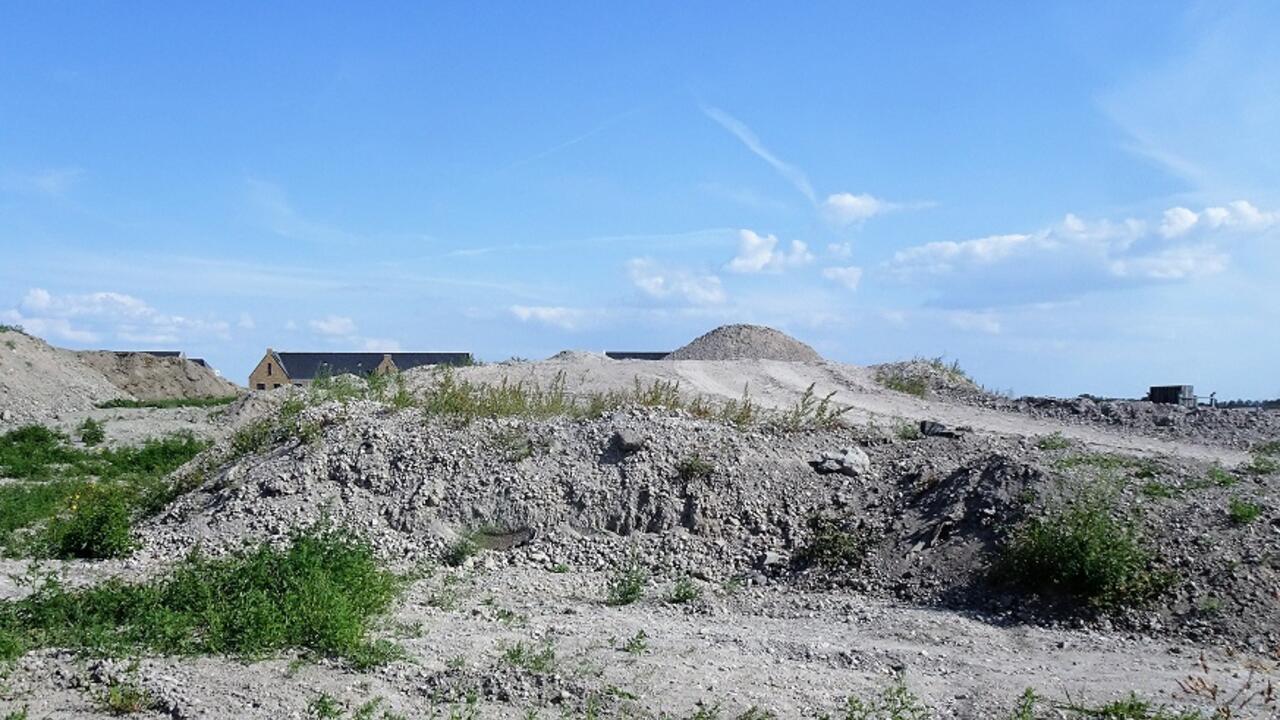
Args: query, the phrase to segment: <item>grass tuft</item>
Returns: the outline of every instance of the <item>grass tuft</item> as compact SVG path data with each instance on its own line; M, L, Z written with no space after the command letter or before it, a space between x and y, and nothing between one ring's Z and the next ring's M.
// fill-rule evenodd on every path
M287 547L277 548L265 544L217 560L194 553L163 576L136 584L114 579L84 589L69 589L54 578L45 578L28 597L0 602L0 656L12 658L34 649L50 647L66 648L90 655L123 656L146 652L176 655L226 655L251 658L289 649L345 659L360 668L385 661L394 655L393 647L368 639L375 618L387 610L400 591L402 579L378 566L368 545L334 530L312 530L294 535Z
M230 404L237 399L239 395L231 395L227 396L210 396L190 398L173 398L148 400L128 399L113 399L95 405L101 409L109 409L130 408L135 409L148 408L216 407Z
M649 573L638 560L634 557L629 560L627 564L619 568L610 578L607 585L606 603L611 606L625 606L638 601L643 597L649 580Z
M1229 518L1234 524L1241 525L1252 523L1261 515L1262 508L1259 504L1243 500L1237 498L1233 498L1229 501L1228 514Z
M1102 606L1141 605L1161 593L1173 580L1172 575L1150 569L1156 559L1131 525L1113 518L1107 499L1097 492L1076 499L1066 507L1045 517L1029 521L1016 531L993 569L995 578L1035 593L1061 594Z

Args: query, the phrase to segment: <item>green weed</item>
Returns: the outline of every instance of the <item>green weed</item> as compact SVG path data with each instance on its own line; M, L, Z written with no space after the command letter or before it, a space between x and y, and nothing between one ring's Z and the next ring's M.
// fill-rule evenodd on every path
M853 570L861 567L874 543L873 535L864 528L851 524L845 520L816 514L808 520L811 537L809 543L798 550L795 558L800 567L816 567L831 571Z
M1095 492L1078 498L1066 507L1047 516L1026 522L1007 544L993 569L996 579L1014 584L1032 592L1062 594L1104 606L1135 605L1147 601L1164 590L1174 580L1170 574L1151 570L1155 559L1131 525L1113 518L1107 498Z
M100 698L100 702L107 711L115 715L122 715L138 713L153 708L156 702L149 692L130 682L111 682L108 687L106 693Z
M674 604L683 604L695 601L701 596L701 591L697 584L690 578L686 576L678 579L674 584L668 596L668 601Z
M147 400L127 399L114 399L99 403L95 406L101 409L134 408L150 408L215 407L227 405L238 399L239 395L231 395L227 396L212 396L189 398L178 398Z
M648 649L647 636L644 630L640 630L634 635L626 640L623 645L622 650L630 654L637 655L641 655Z
M832 400L836 394L835 390L820 398L815 393L816 384L810 384L792 407L774 419L774 425L782 430L791 431L818 428L829 428L838 426L840 418L851 410L851 407L838 407Z
M865 699L851 696L847 700L843 712L843 720L929 720L930 711L899 677L893 684L887 687L876 697Z
M611 606L622 606L631 604L641 599L644 595L649 579L648 571L639 563L638 559L633 557L613 574L609 580L607 586L606 603Z
M49 555L62 558L99 559L126 557L135 547L132 530L132 516L135 495L130 488L117 484L88 484L67 499L67 511L52 518L45 532L43 541Z
M1037 447L1042 450L1047 451L1062 450L1070 447L1071 441L1064 436L1060 432L1056 432L1050 435L1040 437L1036 442Z
M1232 522L1238 525L1249 524L1258 518L1261 514L1262 508L1259 504L1234 498L1229 500L1228 515Z
M549 643L537 647L519 642L505 648L502 656L504 661L510 665L537 673L547 673L554 669L555 661L555 648Z
M91 655L121 656L147 652L175 655L227 655L251 658L286 649L298 649L325 656L344 658L358 667L382 662L394 655L392 647L368 639L374 622L400 594L401 578L380 568L369 545L333 530L313 530L295 535L286 548L274 548L266 544L216 560L194 553L164 575L138 584L115 579L81 589L69 589L55 579L46 578L24 599L0 601L0 657L15 657L27 651L47 647L67 648Z
M698 455L694 455L682 459L676 466L677 474L680 479L685 481L700 480L704 480L710 477L713 473L715 469L713 464Z
M78 426L77 431L80 439L83 444L90 447L100 445L105 439L105 431L104 424L91 418L87 418Z

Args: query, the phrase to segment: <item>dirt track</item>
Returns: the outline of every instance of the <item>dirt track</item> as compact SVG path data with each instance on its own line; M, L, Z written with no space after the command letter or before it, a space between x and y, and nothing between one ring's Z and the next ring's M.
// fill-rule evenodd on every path
M526 380L548 385L562 372L570 390L583 393L632 388L637 377L644 384L657 380L680 383L682 391L722 398L741 398L745 388L753 400L773 409L791 407L811 383L819 396L835 391L834 402L852 408L847 418L856 424L879 423L892 426L904 421L934 420L955 427L969 427L979 431L1033 438L1058 433L1101 450L1148 455L1169 455L1233 465L1248 460L1248 453L1228 448L1168 440L1101 428L1073 426L994 410L936 400L927 400L879 387L867 368L833 363L799 363L772 361L611 361L578 355L576 360L492 365L460 369L460 377L487 382ZM429 371L412 371L410 375L421 380L429 376Z

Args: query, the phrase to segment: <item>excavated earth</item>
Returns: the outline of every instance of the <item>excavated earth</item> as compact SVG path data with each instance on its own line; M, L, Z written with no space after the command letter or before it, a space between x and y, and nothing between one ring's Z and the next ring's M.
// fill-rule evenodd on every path
M786 410L810 387L846 410L835 428L784 430L762 422L741 428L661 408L627 408L592 419L484 419L466 422L364 400L308 406L300 419L318 433L233 459L226 436L235 428L275 413L291 390L252 393L208 420L222 441L179 472L199 479L199 486L139 529L140 549L128 560L47 564L74 584L153 575L197 546L216 555L257 539L283 540L297 528L319 523L353 527L395 568L421 572L377 634L402 646L404 658L370 670L288 656L258 660L146 658L137 663L84 659L58 650L30 653L11 667L0 700L4 712L27 706L31 717L76 718L106 714L97 698L115 679L134 681L158 700L144 718L303 718L321 695L334 698L350 718L366 703L406 717L604 717L637 718L738 717L754 706L784 718L838 717L845 696L874 694L900 677L943 718L1007 718L1028 687L1055 701L1103 702L1135 692L1171 706L1209 707L1183 689L1190 677L1217 686L1222 697L1256 678L1276 679L1280 650L1280 476L1247 473L1249 443L1273 439L1274 415L1205 409L1207 420L1179 422L1177 435L1152 422L1067 421L1053 413L993 406L939 392L924 399L883 389L872 370L817 361L735 360L614 361L581 352L548 360L457 369L455 380L565 387L576 396L663 381L716 402L748 396L765 411ZM1099 487L1110 493L1115 514L1131 520L1177 582L1156 602L1137 610L1100 611L1035 599L991 579L990 566L1014 527ZM615 608L604 602L611 576L636 562L649 573L647 592L638 603ZM815 561L815 529L835 528L859 550L834 566ZM502 658L514 644L555 650L547 670L515 667ZM440 563L464 536L484 549L457 568ZM407 388L420 393L441 379L436 370L406 372ZM1247 524L1231 522L1232 500L1256 503L1261 515ZM693 584L700 597L682 605L667 600L677 583ZM1275 717L1275 709L1256 703L1232 717ZM0 580L0 596L19 597L29 586ZM920 420L943 423L931 436L916 433ZM29 564L11 559L1 568L19 577ZM1045 705L1041 718L1065 716Z

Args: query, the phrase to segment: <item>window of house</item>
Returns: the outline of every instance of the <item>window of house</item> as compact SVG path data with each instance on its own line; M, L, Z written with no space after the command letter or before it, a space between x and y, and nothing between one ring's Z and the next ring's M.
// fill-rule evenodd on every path
M280 386L282 385L278 383L274 383L276 384L273 384L273 389L282 387Z
M256 385L256 389L259 390L264 390L267 388L266 387L265 383L257 383Z
M273 372L272 369L272 365L269 361L267 364L267 376L271 376Z

